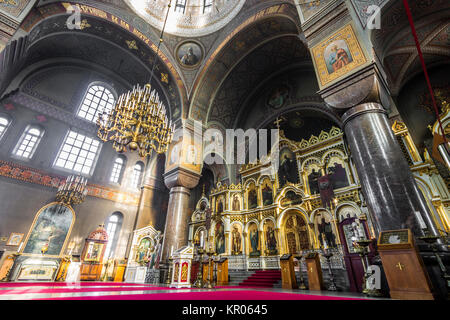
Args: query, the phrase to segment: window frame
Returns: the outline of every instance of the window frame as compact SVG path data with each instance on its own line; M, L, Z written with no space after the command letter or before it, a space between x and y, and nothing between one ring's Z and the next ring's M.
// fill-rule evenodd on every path
M90 89L95 86L99 86L104 88L108 90L113 96L114 100L112 107L113 109L118 99L118 97L117 93L114 88L106 83L97 81L89 84L85 90L83 97L75 113L75 116L87 122L96 124L97 120L97 119L90 120L84 117L79 115L80 112L85 103L85 101L87 98ZM97 105L96 112L97 114L99 107L99 105ZM91 107L90 105L89 108Z
M203 14L208 14L212 13L214 8L213 7L214 2L212 0L208 0L203 0ZM210 9L210 11L207 12L207 7L209 11ZM207 1L208 1L208 5L207 2Z
M88 177L92 176L95 170L103 145L102 141L101 141L95 137L90 136L82 132L76 128L69 128L66 133L61 143L58 151L52 166L55 169L64 172L72 174L76 174ZM92 159L93 163L88 174L63 167L55 165L59 159L68 138L71 132L73 132L77 134L82 135L86 138L90 138L90 139L98 141L99 145L96 153L94 159ZM78 160L79 155L78 153L77 158Z
M139 190L141 187L143 178L144 178L145 165L140 161L137 161L133 167L131 176L130 187L134 190ZM139 181L137 181L137 184L134 184L135 180L135 168L139 165L141 169L139 179Z
M8 122L4 129L5 130L1 133L0 134L0 141L4 138L8 130L11 125L12 121L11 117L5 114L1 113L0 114L0 118L4 118Z
M109 231L108 230L110 222L110 219L114 216L118 217L117 218L117 222L114 223L116 227L115 226L114 235L112 239L111 240L109 233L108 234L108 243L106 247L105 252L104 259L107 260L112 253L113 257L115 252L116 251L122 229L123 224L124 216L122 212L117 211L115 212L114 212L106 219L105 224L105 230ZM109 249L109 253L108 250L108 245L110 245Z
M22 133L12 152L12 157L24 161L31 161L34 157L39 146L45 134L45 130L42 126L34 124L29 124ZM22 145L28 133L31 129L35 129L39 130L40 134L37 139L33 147L29 157L25 157L17 154L17 153Z
M115 159L112 165L112 167L110 171L109 183L115 185L121 185L125 171L126 171L127 158L123 155L118 155ZM119 159L123 160L122 161L121 167L117 182L111 180L114 170L116 162Z
M176 13L180 13L185 14L186 10L187 2L187 0L176 0L174 8L174 10ZM178 8L181 8L182 10L183 11L178 11ZM181 1L183 1L183 4L180 4Z

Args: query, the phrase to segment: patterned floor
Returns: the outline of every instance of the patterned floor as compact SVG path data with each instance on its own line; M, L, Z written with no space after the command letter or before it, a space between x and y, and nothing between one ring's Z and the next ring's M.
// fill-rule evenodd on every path
M301 290L271 289L232 287L218 287L214 289L182 289L170 288L166 286L157 286L141 284L132 284L97 282L83 282L79 283L0 283L0 300L345 300L366 299L361 295L349 293L335 293L326 291L316 292Z

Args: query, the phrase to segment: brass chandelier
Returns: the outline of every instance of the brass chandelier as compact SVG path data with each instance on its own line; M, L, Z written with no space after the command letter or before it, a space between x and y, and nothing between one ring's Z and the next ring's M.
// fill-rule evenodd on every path
M87 179L81 176L77 176L71 175L66 180L64 184L59 187L56 196L56 201L69 205L78 204L82 203L85 199L88 191L86 187L87 185Z
M175 126L168 118L166 114L166 109L155 90L151 91L151 84L147 84L142 88L138 85L134 87L132 91L122 95L119 99L113 110L108 114L104 114L98 118L97 123L99 125L98 136L102 141L113 141L113 148L118 152L124 152L128 149L132 151L139 150L139 155L142 157L150 156L153 150L160 154L166 152L172 140Z
M163 38L164 33L171 4L170 0L164 24L155 56L149 82L142 88L138 85L134 87L132 91L122 95L111 112L100 115L97 120L98 130L98 136L103 142L113 141L113 147L119 154L128 150L134 151L138 150L140 157L150 156L154 150L159 154L165 153L172 141L175 128L175 124L169 123L164 104L159 100L159 96L155 89L153 91L150 85L158 58L158 55Z

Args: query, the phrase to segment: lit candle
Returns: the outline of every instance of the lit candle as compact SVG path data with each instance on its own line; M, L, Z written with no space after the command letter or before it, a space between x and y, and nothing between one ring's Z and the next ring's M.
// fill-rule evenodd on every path
M417 220L421 229L427 229L427 227L422 217L420 212L418 211L416 211L414 212Z
M171 250L170 256L172 256L173 252L173 247L172 245Z
M328 247L326 240L324 240L324 249L327 249Z

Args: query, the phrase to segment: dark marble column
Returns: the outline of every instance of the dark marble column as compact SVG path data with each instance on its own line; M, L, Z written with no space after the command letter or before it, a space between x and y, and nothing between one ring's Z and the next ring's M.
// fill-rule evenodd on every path
M166 261L170 257L171 253L188 244L188 237L189 229L188 225L189 221L189 214L188 207L190 194L190 190L181 186L176 186L171 189L169 199L166 222L163 249L161 260Z
M377 234L381 231L394 229L409 228L417 235L421 236L423 234L416 219L414 212L419 211L428 227L433 234L438 234L424 198L413 177L408 164L392 131L385 110L379 103L364 103L350 109L342 117L344 129L366 199L372 215L375 230Z

